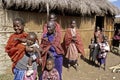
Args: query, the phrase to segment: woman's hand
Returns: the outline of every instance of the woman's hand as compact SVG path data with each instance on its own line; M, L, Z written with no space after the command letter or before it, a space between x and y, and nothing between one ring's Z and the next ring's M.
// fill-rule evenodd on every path
M76 36L73 36L72 39L73 42L77 41L76 40Z

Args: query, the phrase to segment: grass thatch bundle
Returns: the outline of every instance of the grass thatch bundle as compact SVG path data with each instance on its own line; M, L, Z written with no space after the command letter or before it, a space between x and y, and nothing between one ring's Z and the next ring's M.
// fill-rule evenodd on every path
M4 7L8 9L16 9L29 10L33 11L34 10L41 12L45 12L47 11L46 4L50 5L49 6L49 11L58 11L62 13L67 13L74 14L72 13L85 15L98 14L106 14L115 15L119 13L119 9L117 8L113 5L107 0L2 0Z

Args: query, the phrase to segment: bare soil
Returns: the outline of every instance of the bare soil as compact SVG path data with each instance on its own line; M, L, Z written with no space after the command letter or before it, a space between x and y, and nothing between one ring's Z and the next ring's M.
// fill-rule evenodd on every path
M112 70L109 69L109 67L120 64L120 56L116 55L112 53L108 53L106 66L106 70L104 72L104 69L99 69L97 65L93 66L91 62L87 59L89 58L87 58L84 60L83 60L80 58L78 62L79 62L78 71L74 70L76 69L72 67L70 67L69 72L66 66L64 67L63 65L63 80L120 80L120 73L113 73Z
M84 60L80 58L79 59L78 63L79 61L78 71L74 70L76 69L72 67L71 66L68 72L68 69L65 62L64 61L63 70L63 80L120 80L120 73L113 73L112 70L109 69L109 67L120 64L120 56L118 56L112 53L109 53L107 57L106 71L102 70L104 69L99 69L97 65L95 66L92 65L88 59L87 57L85 60ZM13 76L11 72L11 68L9 68L6 72L6 74L0 75L0 80L13 80Z

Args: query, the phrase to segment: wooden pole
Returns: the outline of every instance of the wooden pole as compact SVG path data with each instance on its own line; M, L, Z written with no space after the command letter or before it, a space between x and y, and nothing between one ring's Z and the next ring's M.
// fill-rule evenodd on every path
M49 19L49 4L48 3L46 4L47 10L47 23Z

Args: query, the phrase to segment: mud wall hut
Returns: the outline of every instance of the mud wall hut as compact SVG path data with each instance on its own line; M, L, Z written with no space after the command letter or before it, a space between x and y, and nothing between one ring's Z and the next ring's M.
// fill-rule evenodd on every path
M107 1L109 0L0 0L0 37L1 35L0 43L0 47L2 44L2 53L5 57L6 55L4 51L4 47L8 38L9 38L10 34L14 32L12 28L12 20L17 17L21 17L25 19L26 23L25 31L29 32L33 31L36 32L40 38L41 34L43 25L47 20L47 16L50 14L48 13L53 13L57 14L57 22L61 24L62 28L63 36L64 34L66 29L72 19L76 19L78 28L84 45L85 51L86 49L86 55L88 52L88 46L90 42L90 40L93 36L95 29L96 26L104 27L106 35L110 38L108 39L111 40L113 27L114 16L119 13L119 10L109 2ZM1 53L0 55L0 60L1 58ZM61 41L62 43L62 40ZM8 60L8 57L7 58Z

